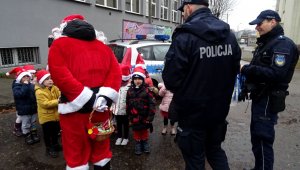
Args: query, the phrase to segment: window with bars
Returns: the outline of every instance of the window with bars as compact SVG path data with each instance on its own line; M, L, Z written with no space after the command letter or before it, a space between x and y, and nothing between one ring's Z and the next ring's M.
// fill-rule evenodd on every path
M118 9L118 0L96 0L96 5L100 5L101 6L113 8Z
M126 0L125 5L125 10L129 12L140 13L140 0Z
M40 64L39 49L38 47L23 47L21 48L0 48L0 58L1 58L0 62L0 66L3 67L15 66L19 65L30 64Z
M178 0L174 0L173 2L172 15L172 21L174 22L178 22L178 11L177 13L178 5Z
M169 0L162 0L161 3L161 19L163 19L167 20L168 18L168 12Z
M152 17L154 17L155 19L156 15L156 0L151 0L151 5ZM146 0L146 16L149 16L149 11L148 13L149 9L149 0Z

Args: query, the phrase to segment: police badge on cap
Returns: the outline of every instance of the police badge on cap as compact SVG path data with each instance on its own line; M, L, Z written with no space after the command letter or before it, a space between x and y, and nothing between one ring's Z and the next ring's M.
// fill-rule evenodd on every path
M286 55L280 54L275 54L275 56L274 61L276 66L280 67L284 66L286 61L285 56Z

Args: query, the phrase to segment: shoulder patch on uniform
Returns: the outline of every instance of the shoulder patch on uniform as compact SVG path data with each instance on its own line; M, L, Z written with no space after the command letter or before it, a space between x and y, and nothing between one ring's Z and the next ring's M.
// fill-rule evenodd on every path
M281 67L285 65L286 60L286 56L282 54L275 54L275 60L274 58L275 64L276 66Z

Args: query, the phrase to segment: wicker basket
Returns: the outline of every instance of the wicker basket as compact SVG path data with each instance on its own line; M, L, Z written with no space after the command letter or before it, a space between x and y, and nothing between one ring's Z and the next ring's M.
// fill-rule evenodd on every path
M91 138L97 141L102 141L110 137L110 136L114 131L115 129L111 121L112 117L112 113L110 111L110 118L108 119L104 122L92 123L91 119L92 121L93 114L95 110L94 110L90 113L89 122L88 133Z

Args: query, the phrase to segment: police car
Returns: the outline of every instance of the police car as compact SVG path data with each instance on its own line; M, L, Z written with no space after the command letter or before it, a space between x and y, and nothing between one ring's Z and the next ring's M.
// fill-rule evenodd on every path
M112 40L108 45L112 50L117 58L118 62L123 64L130 65L134 68L138 64L145 64L146 69L150 76L153 82L154 86L158 87L157 86L159 82L162 82L162 71L164 66L164 62L165 56L168 51L171 44L170 42L166 42L170 37L167 35L156 35L149 39L149 36L143 35L137 35L136 38L138 39L124 39Z

